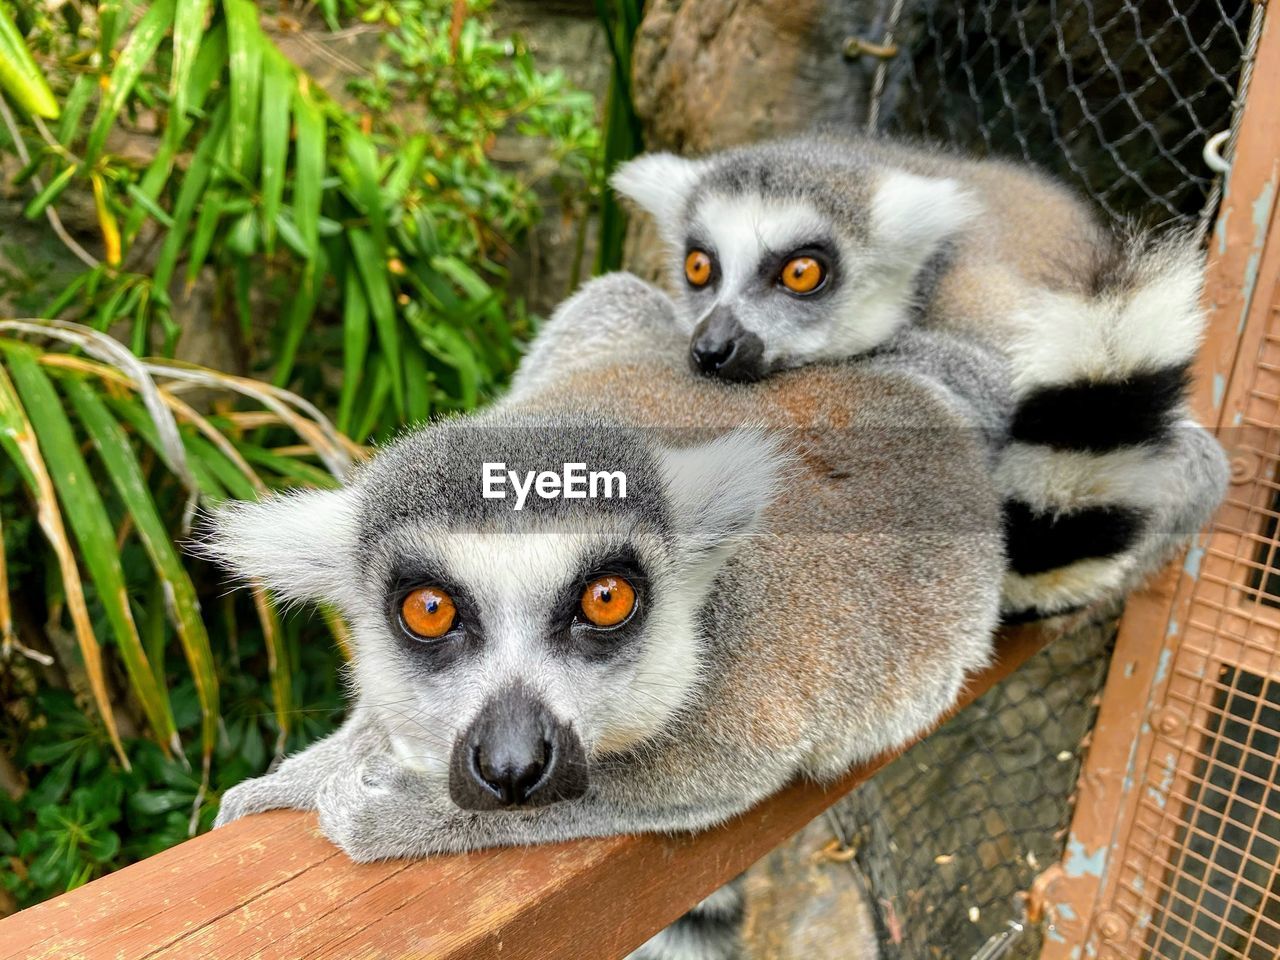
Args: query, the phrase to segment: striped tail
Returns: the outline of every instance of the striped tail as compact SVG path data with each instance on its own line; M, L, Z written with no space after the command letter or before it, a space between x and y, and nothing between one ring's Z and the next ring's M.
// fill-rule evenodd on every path
M1227 461L1216 440L1188 416L1186 402L1189 372L1205 324L1199 302L1203 266L1197 246L1181 235L1157 239L1131 232L1100 258L1088 296L1045 294L1025 311L1025 337L1012 348L1016 405L1009 440L996 471L1005 498L1009 565L1003 602L1006 620L1026 620L1066 613L1124 595L1157 570L1208 520L1225 492Z

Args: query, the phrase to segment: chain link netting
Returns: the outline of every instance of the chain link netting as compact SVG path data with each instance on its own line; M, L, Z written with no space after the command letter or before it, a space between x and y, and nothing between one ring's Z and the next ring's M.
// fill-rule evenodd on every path
M1136 217L1152 224L1196 225L1215 199L1216 176L1202 154L1212 135L1229 130L1239 101L1241 69L1251 42L1251 25L1260 21L1260 6L1251 0L1015 0L964 0L897 0L884 15L900 53L885 63L875 125L884 132L914 135L1034 163L1078 186L1114 219Z
M882 960L956 960L970 957L1021 914L1021 899L1039 872L1060 858L1070 818L1072 798L1114 640L1114 616L1084 624L1060 638L934 734L910 750L834 809L840 833L857 851L855 866L861 872L874 909ZM1006 957L1037 957L1040 932L1032 927L1014 942Z
M1229 158L1262 10L1251 0L1050 0L962 0L887 0L878 26L881 37L899 49L876 72L869 123L870 129L947 143L971 151L1029 161L1073 184L1113 220L1205 229L1216 208L1221 184L1203 150L1217 133ZM876 920L882 960L958 960L972 957L1021 916L1021 901L1040 872L1063 857L1077 780L1108 665L1116 627L1114 617L1082 626L1059 640L938 732L900 758L834 810L833 830L858 849L852 868L861 873ZM1043 932L1032 926L1010 940L1002 957L1036 958Z

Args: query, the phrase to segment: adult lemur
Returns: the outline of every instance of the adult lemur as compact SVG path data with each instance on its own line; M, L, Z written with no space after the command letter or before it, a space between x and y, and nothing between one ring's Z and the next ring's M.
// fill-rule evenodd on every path
M538 335L507 399L491 412L437 424L385 448L341 490L298 493L227 507L214 515L207 551L287 599L332 602L352 626L354 709L341 731L223 796L219 823L278 806L317 809L323 831L358 860L628 832L699 828L723 821L801 775L827 778L922 731L952 702L967 674L988 660L1004 565L999 498L991 479L991 442L1010 412L1003 366L990 352L946 335L908 330L869 362L795 371L749 387L706 380L688 371L671 301L633 276L595 280L559 310ZM529 498L518 512L510 500L483 498L484 463L500 463L519 474L576 463L626 474L627 498ZM727 955L716 901L666 938L697 937L701 958ZM621 948L602 928L601 953Z
M656 153L629 162L613 178L614 187L652 213L668 246L692 363L705 374L747 381L815 361L840 360L878 349L906 324L966 333L996 348L1010 361L1018 406L997 474L1007 501L1010 567L1003 600L1006 617L1023 618L1062 612L1120 594L1136 585L1207 519L1225 487L1225 461L1216 443L1187 416L1184 400L1187 370L1202 331L1200 253L1189 239L1111 232L1069 190L1027 167L879 140L806 138L743 147L695 161Z

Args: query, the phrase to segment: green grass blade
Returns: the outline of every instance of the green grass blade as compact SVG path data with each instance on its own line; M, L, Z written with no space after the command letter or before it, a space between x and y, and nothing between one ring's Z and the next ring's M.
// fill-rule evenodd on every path
M140 602L135 603L135 619L140 622L143 641L149 662L152 666L157 683L163 686L167 684L167 676L165 668L166 652L165 608L164 587L163 581L158 576L146 589L146 593Z
M259 25L257 5L247 0L223 0L228 27L231 111L229 164L237 171L247 172L257 154L258 144L258 112L261 101L263 62L263 51L266 44Z
M431 409L431 394L430 390L433 380L424 350L411 338L407 338L404 342L403 364L406 376L406 418L408 423L423 423L428 419Z
M100 266L90 270L84 271L68 282L61 292L48 304L42 308L39 315L43 318L56 318L76 297L81 289L89 285L92 276L103 271L106 267Z
M427 146L427 139L425 135L415 135L398 151L395 164L387 179L383 194L388 205L401 202L407 190L420 176L420 170Z
M158 512L145 477L124 431L98 394L79 378L67 377L62 385L88 435L93 442L121 499L133 518L136 531L164 588L166 604L192 673L202 714L201 733L202 756L211 756L216 740L218 713L218 685L210 642L202 619L196 592ZM154 669L163 666L153 662Z
M93 94L98 87L94 77L89 74L82 74L77 77L62 103L62 113L56 133L57 139L65 146L70 146L78 135L80 122Z
M472 409L478 404L480 383L483 375L473 350L458 331L443 323L432 324L420 319L413 322L413 327L423 348L435 358L453 368L458 374L461 399L465 409Z
M171 101L170 119L166 129L166 140L172 140L175 145L181 140L184 133L183 124L187 114L190 78L205 31L205 23L209 7L209 0L178 0L174 17L172 66L170 78L169 93Z
M138 23L115 63L98 113L91 128L84 156L84 164L91 167L100 154L107 136L146 66L152 59L161 41L173 23L174 15L174 0L156 0L149 5L146 13Z
M118 757L126 770L131 766L121 741L106 684L102 653L91 624L79 571L62 518L53 484L36 440L35 432L4 366L0 364L0 444L9 454L31 492L37 507L37 521L56 556L65 596L93 699Z
M252 481L243 473L241 469L208 440L200 436L184 436L186 450L193 463L199 463L213 481L224 488L226 492L220 495L212 494L217 499L224 499L227 495L242 500L257 500L258 493Z
M6 6L0 5L0 89L10 96L19 107L28 113L55 120L60 115L57 101L30 53Z
M387 246L386 219L382 194L380 189L377 170L377 152L370 139L351 126L343 131L344 148L351 163L347 170L352 191L362 211L368 218L370 232L375 248L384 252Z
M212 85L221 75L226 58L226 28L220 23L204 38L200 47L189 79L185 102L187 110L192 112L201 110ZM169 180L177 154L193 124L192 117L171 115L164 138L136 189L155 203ZM124 224L124 236L130 242L136 235L150 208L141 203L130 210Z
M293 299L285 326L283 339L277 357L277 366L273 381L277 386L286 386L291 376L298 349L313 316L319 293L320 284L325 273L326 260L322 250L320 257L307 263L302 275L299 286Z
M337 428L345 434L349 431L358 389L362 383L370 337L370 317L368 305L355 266L349 263L344 279L343 314L343 380L340 393L337 421Z
M121 32L128 21L128 16L122 16L125 0L98 0L98 54L102 63L110 62L112 52Z
M149 215L163 226L171 229L175 223L167 211L157 205L154 199L142 187L137 184L130 183L126 188L127 193L132 197L145 214Z
M326 166L326 126L324 114L302 89L296 88L292 100L297 133L295 168L293 188L293 220L309 257L317 256L319 248L319 224L323 185Z
M188 289L193 286L212 247L216 230L221 219L227 195L222 188L212 188L205 193L190 244L186 272L186 282Z
M401 355L400 333L385 261L385 250L377 247L369 231L355 228L348 231L348 241L354 261L359 272L374 321L382 353L387 362L392 395L401 417L405 413L403 368L399 361Z
M319 5L327 25L331 31L338 31L341 25L338 15L338 0L319 0Z
M328 489L337 487L340 483L329 472L295 457L282 455L257 445L241 442L236 445L248 462L267 468L289 484Z
M357 429L351 437L359 443L365 443L383 417L383 411L390 393L387 363L378 362L372 365L373 377L367 392L367 399L363 410L357 420Z
M23 216L29 220L34 220L42 215L47 207L57 199L70 183L72 178L79 168L73 164L64 169L45 186L23 209Z
M7 349L9 367L19 395L27 411L61 503L80 548L80 556L95 585L97 595L111 627L134 692L161 746L168 751L176 746L177 738L167 693L157 685L132 616L114 530L93 477L81 453L74 431L51 381L39 365L37 350L15 343Z
M194 478L203 498L219 501L227 498L229 487L221 482L217 470L211 468L210 461L214 459L227 464L243 485L231 491L238 499L255 498L253 486L211 444L187 430L180 430L180 434ZM164 456L164 449L154 422L143 406L132 399L109 397L107 403L117 418L126 423L159 455Z
M630 85L633 40L642 17L642 3L638 0L620 0L613 4L606 4L605 0L595 0L597 15L604 29L614 67L605 107L605 127L602 172L606 179L621 162L628 160L643 149L643 132L632 101ZM601 198L597 251L594 268L596 274L618 269L621 263L627 220L625 212L612 192L606 188Z
M155 286L162 290L167 289L179 257L183 250L190 221L212 173L216 153L222 148L229 111L224 103L216 112L210 129L195 151L179 192L172 214L174 224L165 237L153 271Z
M272 47L267 50L263 67L261 122L262 163L261 174L262 218L265 248L268 253L274 252L275 236L275 222L281 208L284 188L289 136L291 91L294 80L292 68L281 54Z

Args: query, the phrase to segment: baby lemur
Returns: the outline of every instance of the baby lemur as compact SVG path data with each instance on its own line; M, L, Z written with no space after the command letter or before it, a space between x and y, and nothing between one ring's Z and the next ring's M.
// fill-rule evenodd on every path
M688 355L696 370L721 379L754 380L801 365L849 358L878 350L906 325L917 325L971 336L997 349L1009 361L1018 405L996 477L1007 500L1010 569L1003 602L1006 617L1017 619L1056 614L1119 596L1152 572L1206 520L1225 490L1225 459L1216 443L1188 417L1184 398L1189 365L1202 332L1200 250L1187 238L1112 231L1067 188L1028 167L885 140L807 137L733 149L697 160L653 153L627 163L612 177L615 188L653 214L668 248Z
M634 277L619 274L589 283L542 328L505 401L487 412L430 426L385 448L339 490L299 492L222 508L213 517L205 551L285 599L333 603L351 625L353 708L339 732L223 795L219 824L275 806L318 810L321 829L357 861L596 835L703 828L744 810L798 776L828 778L925 730L951 704L968 674L988 660L1004 568L999 497L992 482L992 442L1011 410L1003 366L990 352L942 333L906 331L868 362L794 371L750 387L698 378L687 368L671 301ZM575 464L626 475L626 497L529 497L518 512L511 500L482 497L485 463L522 474ZM628 948L601 931L601 953Z

